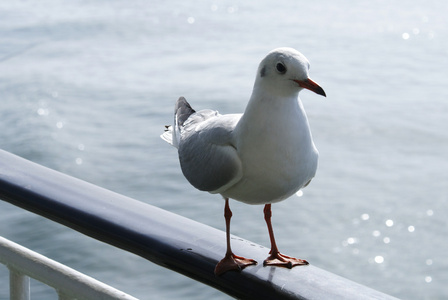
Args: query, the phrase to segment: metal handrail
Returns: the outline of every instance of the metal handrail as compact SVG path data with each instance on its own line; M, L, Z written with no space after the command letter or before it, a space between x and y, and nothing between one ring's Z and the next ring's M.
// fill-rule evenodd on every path
M311 265L304 267L289 269L265 267L261 264L245 269L242 273L228 272L220 276L214 276L214 268L225 252L225 233L219 230L88 183L31 162L7 152L0 150L0 198L13 204L67 226L94 238L131 252L162 266L180 273L218 289L236 298L249 299L397 299ZM232 247L236 253L241 253L258 261L263 261L269 249L243 239L233 236Z
M138 299L107 285L95 279L37 253L0 236L0 263L6 264L10 272L10 299L15 300L26 300L30 299L30 289L29 276L45 284L54 288L58 294L60 299L81 299L116 300L136 300Z

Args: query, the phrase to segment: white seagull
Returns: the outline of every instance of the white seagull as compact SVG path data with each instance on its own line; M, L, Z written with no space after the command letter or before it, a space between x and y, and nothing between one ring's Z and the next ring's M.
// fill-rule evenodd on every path
M230 221L232 213L229 207L229 198L249 204L264 204L264 215L270 237L271 249L269 256L263 264L291 268L297 265L307 265L308 261L287 256L279 252L274 237L271 221L271 204L284 200L308 185L315 175L318 163L318 152L313 142L306 114L298 95L302 89L307 89L326 97L324 90L315 82L309 78L309 62L300 52L291 48L278 48L270 52L259 64L253 91L244 114L220 114L216 111L207 109L198 111L193 110L185 98L180 97L175 106L174 125L169 127L160 137L177 148L182 172L189 182L197 189L215 194L221 194L225 201L225 211L227 250L225 256L216 266L215 274L220 275L230 270L240 271L247 266L257 264L255 260L237 256L232 252L230 242Z

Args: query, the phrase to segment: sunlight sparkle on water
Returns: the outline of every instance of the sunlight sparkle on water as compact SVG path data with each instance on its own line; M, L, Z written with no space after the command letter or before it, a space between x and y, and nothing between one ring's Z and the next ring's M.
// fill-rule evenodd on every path
M375 256L374 261L379 264L383 263L384 261L384 257L382 256Z
M409 226L408 227L408 231L412 233L413 232L415 231L415 227L411 225Z
M394 221L390 219L387 219L385 223L387 227L392 227L394 225Z
M350 237L342 244L347 245L351 245L357 243L358 241L357 239L353 237Z
M37 114L41 116L45 116L49 114L49 110L44 108L40 108L37 110Z
M342 245L345 247L349 246L347 245L352 245L358 243L358 239L354 237L350 237L348 238L342 242Z

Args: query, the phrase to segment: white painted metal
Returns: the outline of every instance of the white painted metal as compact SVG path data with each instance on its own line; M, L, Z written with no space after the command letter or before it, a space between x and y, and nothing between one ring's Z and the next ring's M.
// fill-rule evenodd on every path
M13 267L9 266L10 278L10 300L29 300L30 298L30 278L17 270L16 271Z
M115 299L134 300L137 299L127 294L66 266L28 249L4 238L0 236L0 262L7 266L10 270L10 291L11 299L16 300L22 300L29 299L29 276L45 284L54 288L57 292L60 299L99 299L110 300Z

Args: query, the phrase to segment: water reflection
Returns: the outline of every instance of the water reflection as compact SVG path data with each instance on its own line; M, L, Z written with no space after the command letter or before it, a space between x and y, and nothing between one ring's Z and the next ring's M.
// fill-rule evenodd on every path
M392 227L394 225L394 221L390 219L387 219L385 223L387 227Z
M375 256L374 261L375 263L380 264L384 262L384 257L379 255L377 256Z
M37 114L40 116L47 116L49 114L49 110L45 108L40 108L37 110Z

